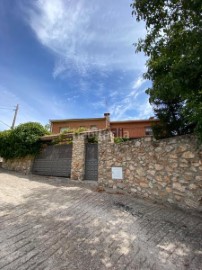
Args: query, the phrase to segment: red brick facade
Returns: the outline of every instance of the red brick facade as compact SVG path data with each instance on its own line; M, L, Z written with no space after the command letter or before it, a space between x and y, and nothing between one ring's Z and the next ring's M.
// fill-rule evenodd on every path
M105 114L103 118L76 119L56 120L51 120L51 132L54 134L60 133L65 129L76 129L82 127L83 127L89 130L98 129L103 129L110 128L116 137L120 137L137 138L146 136L151 135L151 128L152 124L153 124L159 120L154 119L140 120L117 121L110 121L109 118L109 114Z
M52 120L51 123L51 132L54 134L60 133L62 130L70 128L71 129L77 129L81 127L83 127L89 129L105 129L106 127L106 118L97 118L92 119L78 119L56 120Z
M110 122L110 127L115 136L116 137L117 137L138 138L150 135L152 135L152 133L151 126L157 121L156 120L149 120L140 120L122 121L116 121Z

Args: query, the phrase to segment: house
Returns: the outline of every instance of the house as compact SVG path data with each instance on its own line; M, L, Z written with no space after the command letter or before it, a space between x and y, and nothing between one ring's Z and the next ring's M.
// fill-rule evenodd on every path
M115 137L139 138L142 137L147 136L151 136L152 134L152 125L158 122L158 120L153 118L141 120L134 120L114 121L110 121L110 114L105 112L104 117L100 118L95 118L73 119L51 120L50 119L51 127L51 133L54 134L58 134L66 130L71 129L86 128L87 130L110 129L114 133Z

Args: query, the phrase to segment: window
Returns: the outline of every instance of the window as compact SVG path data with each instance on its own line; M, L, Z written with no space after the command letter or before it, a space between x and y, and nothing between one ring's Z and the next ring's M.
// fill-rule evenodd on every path
M68 130L70 128L68 127L61 127L60 129L60 133L61 133Z
M145 127L145 135L148 136L152 136L153 134L152 128L150 127Z

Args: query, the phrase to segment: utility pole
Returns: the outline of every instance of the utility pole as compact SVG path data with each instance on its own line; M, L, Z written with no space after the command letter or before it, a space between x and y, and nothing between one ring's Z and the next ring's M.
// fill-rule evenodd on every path
M14 128L17 115L19 107L18 103L17 106L16 106L13 120L11 128L12 130Z

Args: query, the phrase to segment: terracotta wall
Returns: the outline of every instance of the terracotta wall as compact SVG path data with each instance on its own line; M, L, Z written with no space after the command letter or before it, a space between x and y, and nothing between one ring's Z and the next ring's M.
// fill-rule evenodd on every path
M116 137L122 137L137 138L146 136L149 135L145 133L145 128L147 127L151 127L154 122L156 122L156 120L139 120L135 121L130 121L110 122L110 128ZM72 121L57 122L53 122L52 125L52 133L55 134L60 133L60 129L63 128L74 128L76 129L80 127L84 127L90 130L92 126L96 126L98 130L99 129L104 129L107 127L106 118L99 118L97 119L84 119Z
M63 128L69 127L70 128L76 129L82 126L83 127L90 129L92 127L90 126L95 126L99 129L105 129L106 127L106 119L104 118L99 118L101 119L89 120L71 121L57 122L53 122L52 125L52 133L55 134L60 133L60 129Z
M116 137L120 137L137 138L147 136L145 132L146 127L151 127L153 123L157 121L155 120L147 120L149 121L144 120L142 121L128 121L112 122L110 123L110 127L112 131Z

